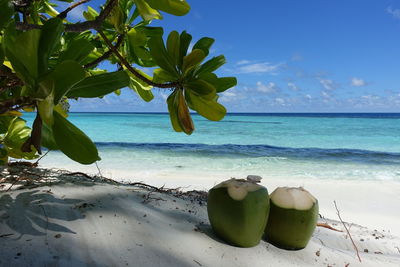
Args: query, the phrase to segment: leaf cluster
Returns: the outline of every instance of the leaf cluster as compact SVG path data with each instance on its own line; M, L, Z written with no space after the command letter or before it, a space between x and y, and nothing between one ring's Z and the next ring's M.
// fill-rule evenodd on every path
M191 134L195 129L189 110L190 109L210 120L221 120L227 111L218 101L218 94L236 85L236 79L232 77L218 77L214 72L226 62L223 55L206 60L214 40L207 37L202 38L195 43L192 49L188 51L192 38L189 33L172 31L164 42L163 35L163 28L149 26L153 19L162 19L162 12L178 16L185 15L191 8L185 0L109 0L100 8L100 12L89 6L83 14L85 22L68 22L68 12L88 0L75 3L59 14L54 8L55 4L47 0L20 2L0 0L0 164L7 162L9 157L31 159L37 157L43 147L52 150L59 150L72 159L83 164L90 164L100 159L97 149L89 137L68 120L68 101L84 98L100 98L112 93L119 94L121 89L128 87L146 102L151 101L154 97L152 89L157 87L171 91L167 101L172 126L175 131ZM36 117L31 128L27 126L20 112L36 112ZM113 71L100 68L105 60L117 69ZM155 68L151 77L138 68Z

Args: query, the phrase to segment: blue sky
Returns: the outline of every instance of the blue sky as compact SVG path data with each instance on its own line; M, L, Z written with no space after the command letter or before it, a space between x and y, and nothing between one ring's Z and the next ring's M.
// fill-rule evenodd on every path
M183 17L175 17L164 13L163 21L153 21L152 26L162 25L167 33L172 30L187 30L196 40L206 35L216 39L211 56L224 54L228 62L218 73L222 76L235 76L239 79L237 86L221 95L220 102L226 106L229 112L400 112L400 1L372 0L302 0L235 1L187 0L192 8L189 14ZM142 102L130 89L124 89L120 97L111 95L99 100L85 100L78 103L72 103L71 111L166 111L165 98L169 92L158 89L154 90L156 97L151 103ZM71 16L78 16L81 10L77 9ZM99 2L94 0L92 6Z

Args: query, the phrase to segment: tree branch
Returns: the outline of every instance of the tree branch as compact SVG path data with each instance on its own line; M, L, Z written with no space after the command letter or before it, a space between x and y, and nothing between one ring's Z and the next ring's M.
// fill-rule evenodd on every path
M98 30L102 25L104 21L109 15L114 7L118 2L118 0L110 0L108 3L95 20L91 21L87 21L79 23L69 24L65 24L65 32L83 32L92 29ZM20 30L24 30L41 29L42 27L41 25L31 24L27 24L19 22L16 22L16 29Z
M346 231L349 237L356 252L356 254L359 260L360 263L361 261L361 260L358 249L349 231L349 230L342 219L340 215L340 213L337 207L336 201L334 201L334 205L336 210L337 216L338 216Z
M90 1L91 0L82 0L73 4L57 15L58 18L65 19L68 13L69 12L73 9L79 6L80 5L81 5Z
M101 30L98 30L98 32L105 42L109 48L115 55L126 68L135 76L144 82L152 86L160 88L174 88L179 87L180 84L177 81L163 84L155 83L146 77L144 76L131 66L127 61L118 51L112 44L111 42Z
M0 88L0 93L10 88L12 88L18 86L22 86L23 84L23 83L20 78L9 69L7 67L3 66L1 66L0 69L0 81L3 80L4 82L3 86L1 87Z
M335 231L339 232L343 232L344 231L335 228L326 223L317 223L317 227L321 227L329 229Z
M19 97L21 98L16 98L5 100L3 100L0 104L0 114L6 113L6 112L14 110L17 110L25 106L29 106L34 104L34 102L28 97Z
M95 66L101 62L106 59L112 54L112 50L110 48L108 51L103 54L103 55L96 59L91 62L90 62L85 65L84 64L84 68L90 68ZM114 47L117 49L119 48L119 47L122 43L124 39L124 35L123 34L118 36L117 41Z

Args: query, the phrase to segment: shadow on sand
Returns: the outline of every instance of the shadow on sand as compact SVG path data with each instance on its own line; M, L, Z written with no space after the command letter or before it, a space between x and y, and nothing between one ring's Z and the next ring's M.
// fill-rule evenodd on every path
M9 194L8 193L0 195L0 234L4 231L5 226L7 226L13 231L19 234L19 238L26 234L37 236L45 235L47 230L69 233L75 233L71 230L63 225L48 221L50 220L54 221L53 219L65 221L71 221L85 218L84 215L74 209L75 206L83 201L79 199L58 198L52 195L51 191L45 191L35 190L31 191L18 193L16 192Z

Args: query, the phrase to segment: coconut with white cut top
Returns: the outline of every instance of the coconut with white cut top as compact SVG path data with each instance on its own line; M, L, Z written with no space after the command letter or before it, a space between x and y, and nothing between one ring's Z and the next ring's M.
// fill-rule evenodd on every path
M311 195L308 191L301 187L297 188L289 187L278 187L270 196L270 212L268 222L265 231L265 236L268 242L278 247L291 250L297 250L306 247L315 229L318 217L318 202L316 198Z
M232 178L217 185L209 191L207 209L209 218L212 228L217 235L226 242L235 246L244 247L251 247L257 245L260 241L262 236L268 219L269 207L269 198L267 189L251 180L237 179Z

